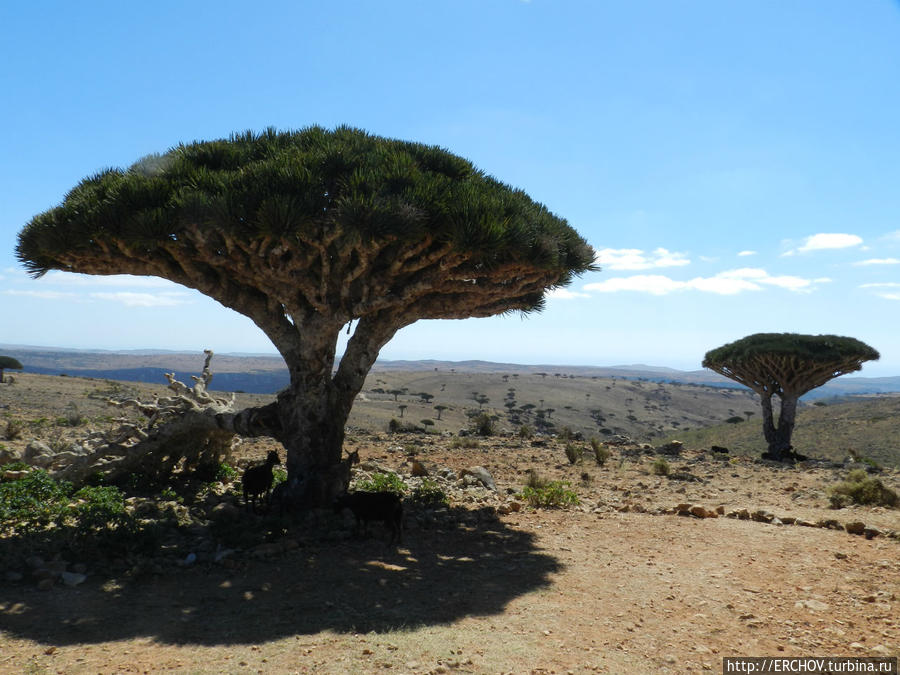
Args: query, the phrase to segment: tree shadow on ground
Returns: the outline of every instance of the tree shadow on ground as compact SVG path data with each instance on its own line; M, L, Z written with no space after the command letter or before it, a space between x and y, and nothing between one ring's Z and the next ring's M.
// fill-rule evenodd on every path
M377 632L450 623L469 616L500 615L511 600L549 585L552 575L563 570L559 561L536 547L534 535L508 526L488 510L474 512L453 508L451 516L431 529L419 529L406 533L402 546L388 548L380 530L373 527L374 537L327 540L300 537L300 547L266 560L251 560L234 570L211 564L208 568L171 569L162 575L148 575L126 581L93 579L75 588L59 586L42 592L29 584L0 588L0 618L7 634L60 646L144 637L171 644L215 645L266 642L287 636L331 630L337 632Z

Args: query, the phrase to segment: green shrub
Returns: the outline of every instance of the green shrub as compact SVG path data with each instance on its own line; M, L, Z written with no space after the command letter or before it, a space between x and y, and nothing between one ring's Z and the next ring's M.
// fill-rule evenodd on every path
M29 531L45 527L60 516L72 491L71 483L57 482L43 469L34 469L22 478L0 484L0 526L4 531L8 528L14 531Z
M391 492L401 496L406 492L407 486L397 473L387 472L379 472L374 474L370 480L361 480L356 483L356 489L359 490L373 492Z
M565 447L565 454L570 464L575 464L581 461L583 457L583 448L572 443L567 443Z
M518 436L520 439L527 440L533 438L534 434L533 429L528 425L524 424L519 427L518 432Z
M486 413L481 413L472 418L471 425L472 431L477 435L485 437L489 437L495 435L496 431L495 423L493 417Z
M238 475L237 470L233 467L226 463L223 462L218 465L214 478L216 480L226 484L236 480Z
M33 553L56 555L62 551L99 553L116 557L134 549L149 550L158 544L157 527L142 524L126 511L123 494L116 487L84 487L75 492L69 482L55 480L43 470L35 469L23 477L0 484L0 532L6 536L0 538L0 563L18 561Z
M893 508L900 504L900 496L894 491L887 487L878 479L869 477L865 470L856 469L849 472L846 480L831 487L830 492L830 499L832 508L842 508L850 504L875 505Z
M577 435L573 430L566 425L556 436L561 440L568 441L575 440Z
M272 472L273 476L273 480L272 485L273 487L287 480L288 475L287 471L283 468L278 467L274 467Z
M452 440L450 444L451 449L474 449L480 447L480 442L474 438L466 436L467 437L457 437Z
M450 502L449 497L436 481L428 478L424 478L419 486L415 488L412 495L412 499L416 502L425 506L449 506Z
M670 475L671 471L671 467L665 459L660 457L655 459L651 467L651 472L653 475L666 476Z
M551 481L540 473L535 469L529 469L527 472L526 487L538 490L546 487Z
M164 486L160 491L159 495L162 500L167 501L175 501L181 503L183 500L183 498L179 496L175 490L168 486Z
M540 488L536 488L528 486L524 487L519 497L523 499L534 508L563 508L572 505L577 505L579 501L577 494L570 489L570 483L566 481L552 481Z
M608 448L601 443L598 439L592 438L590 441L591 447L594 452L596 463L602 467L610 457L610 452Z

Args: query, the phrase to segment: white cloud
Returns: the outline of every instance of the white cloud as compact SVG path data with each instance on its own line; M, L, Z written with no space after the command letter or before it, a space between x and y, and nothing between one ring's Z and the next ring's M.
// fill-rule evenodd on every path
M46 290L21 290L9 289L2 292L6 295L24 297L32 297L42 299L58 300L59 299L77 299L78 295L73 293L60 291Z
M785 252L782 256L791 256L797 253L808 253L813 251L826 250L832 250L856 247L863 244L863 239L857 235L842 233L819 233L806 238L800 247Z
M691 263L684 253L672 252L664 248L657 248L648 254L641 249L616 249L606 248L596 252L595 262L605 269L616 270L643 270L657 268L683 266Z
M900 300L900 291L895 290L900 288L900 282L879 282L877 283L871 283L861 284L858 288L871 289L889 289L891 290L876 291L874 296L888 300Z
M771 276L762 268L741 268L721 272L711 277L698 277L685 281L675 280L662 275L637 275L629 277L619 277L585 285L583 290L606 293L625 291L643 292L655 295L664 295L675 292L693 290L721 295L733 295L747 291L762 291L766 285L777 287L794 292L811 292L817 285L831 280L826 278L811 280L787 275Z
M740 251L737 255L740 257L745 257L750 256L757 255L757 251L751 250L742 250L744 251Z
M38 283L66 286L92 286L137 288L170 288L174 289L182 287L169 280L157 277L149 276L119 275L90 275L65 272L53 270L49 272L38 280Z
M579 298L586 298L591 296L589 294L570 290L566 288L559 288L550 291L545 295L549 299L556 299L567 300Z
M871 259L860 261L853 263L854 266L861 266L884 265L895 265L900 264L900 259L894 258L875 258Z
M661 275L636 275L629 277L619 277L585 285L583 289L587 291L608 292L632 291L649 293L655 295L665 295L675 291L684 289L685 284Z
M185 298L187 294L175 292L155 293L119 292L95 292L89 294L91 298L100 300L118 302L130 307L156 307L182 305L186 303Z

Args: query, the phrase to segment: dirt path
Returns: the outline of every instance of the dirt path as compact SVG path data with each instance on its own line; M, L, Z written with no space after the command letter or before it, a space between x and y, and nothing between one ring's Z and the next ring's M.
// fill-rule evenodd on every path
M310 673L547 672L672 673L718 671L727 655L896 655L900 649L900 630L896 617L900 570L896 541L868 540L837 531L768 525L722 518L711 520L629 513L600 516L586 513L546 512L512 514L490 527L408 533L406 547L391 553L376 539L300 548L240 570L196 569L131 580L98 580L73 589L58 587L46 592L23 586L0 591L4 637L0 668L4 672L92 673L135 672L293 672Z

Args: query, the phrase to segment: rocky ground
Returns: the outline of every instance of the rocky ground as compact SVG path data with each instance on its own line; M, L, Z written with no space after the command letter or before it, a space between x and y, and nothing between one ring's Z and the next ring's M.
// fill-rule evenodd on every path
M900 540L900 510L879 507L830 508L828 488L846 475L846 467L815 461L788 468L695 448L656 448L626 443L610 446L607 463L598 466L587 442L564 440L380 434L353 430L346 448L359 451L358 481L384 470L396 472L412 490L426 479L410 475L422 471L451 498L448 507L407 500L402 544L388 546L388 532L376 522L368 535L356 533L352 516L321 511L296 520L273 513L248 514L234 488L224 483L168 501L132 498L129 509L170 524L157 551L116 558L38 560L31 556L0 571L0 672L63 673L175 672L180 673L580 673L721 672L723 656L879 656L900 654ZM520 495L531 472L569 483L580 503L563 509L532 509ZM237 462L263 459L272 442L242 444ZM572 465L565 455L566 444L584 450L584 459ZM886 485L900 491L900 472L878 474ZM661 458L667 462L670 476L653 473Z

